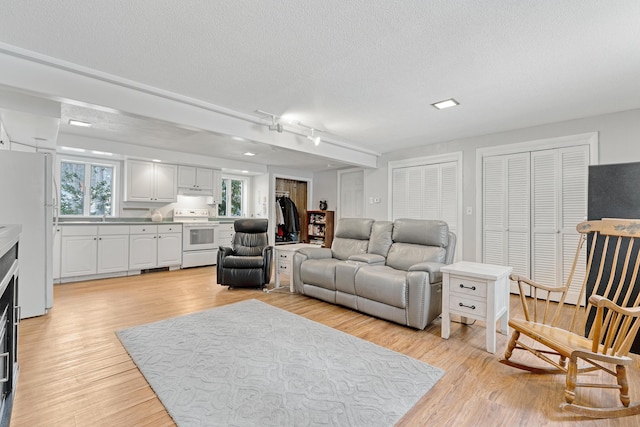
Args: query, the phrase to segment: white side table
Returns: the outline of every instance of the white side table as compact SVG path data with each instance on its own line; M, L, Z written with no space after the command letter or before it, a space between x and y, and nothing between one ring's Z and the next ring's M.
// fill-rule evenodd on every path
M461 261L440 268L443 274L442 307L442 316L441 337L447 340L450 334L450 318L452 313L461 316L464 324L467 317L481 320L486 322L486 347L488 352L496 353L496 323L500 319L500 332L508 336L509 302L509 274L513 271L511 267Z
M288 276L290 292L294 293L294 287L292 278L291 278L293 262L293 257L296 251L303 248L319 248L322 246L311 244L300 243L298 244L274 245L275 269L275 287L269 291L281 288L280 282L282 273Z

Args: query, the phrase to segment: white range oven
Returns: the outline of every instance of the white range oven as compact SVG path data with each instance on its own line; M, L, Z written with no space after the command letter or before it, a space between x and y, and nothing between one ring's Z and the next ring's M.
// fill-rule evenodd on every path
M217 233L218 222L209 221L209 213L208 209L174 209L173 221L183 223L183 257L182 268L210 265L216 264L218 248Z

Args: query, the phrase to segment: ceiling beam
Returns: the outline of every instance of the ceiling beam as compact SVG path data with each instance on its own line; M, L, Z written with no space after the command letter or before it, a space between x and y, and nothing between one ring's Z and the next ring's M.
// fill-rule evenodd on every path
M240 113L206 102L132 81L9 45L0 42L0 84L6 85L56 101L80 105L96 106L174 123L183 126L239 137L266 144L328 158L362 167L376 168L379 154L323 135L323 142L317 147L304 135L286 131L282 133L268 131L269 120Z

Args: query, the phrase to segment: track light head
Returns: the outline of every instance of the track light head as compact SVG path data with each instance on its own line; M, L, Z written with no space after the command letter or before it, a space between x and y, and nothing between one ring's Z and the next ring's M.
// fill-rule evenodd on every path
M277 122L270 125L269 126L269 130L272 131L277 131L278 133L282 133L283 131L283 126L281 123Z
M314 145L317 146L320 144L321 140L320 136L316 136L314 135L315 129L313 128L311 128L311 134L307 136L307 140L308 139L314 142Z

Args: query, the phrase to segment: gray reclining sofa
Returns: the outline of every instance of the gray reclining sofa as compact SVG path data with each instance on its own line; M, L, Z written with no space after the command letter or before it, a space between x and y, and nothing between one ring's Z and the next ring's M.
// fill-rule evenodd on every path
M355 218L342 218L338 222L331 248L307 248L298 250L293 259L293 281L296 292L418 329L423 329L441 313L442 276L440 267L453 261L455 249L456 237L445 222L436 220L399 219L394 222Z

